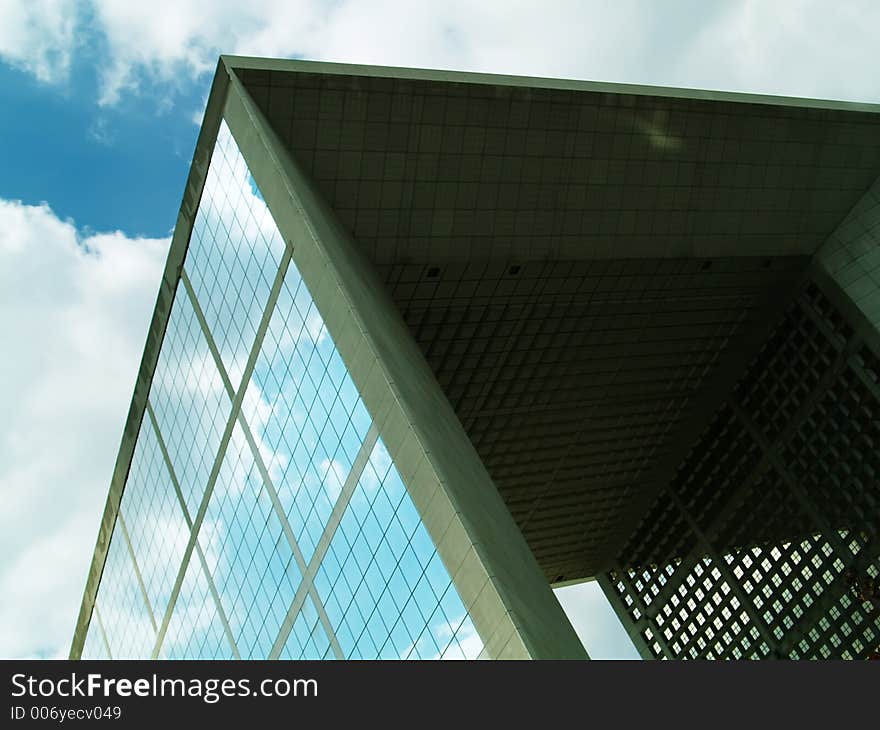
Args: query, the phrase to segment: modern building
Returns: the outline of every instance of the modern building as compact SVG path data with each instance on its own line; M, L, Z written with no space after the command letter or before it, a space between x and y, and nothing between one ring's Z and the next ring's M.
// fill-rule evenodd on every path
M73 642L71 657L582 658L586 655L550 587L597 578L643 657L866 657L880 642L880 107L861 104L597 83L230 57L220 58L132 400Z

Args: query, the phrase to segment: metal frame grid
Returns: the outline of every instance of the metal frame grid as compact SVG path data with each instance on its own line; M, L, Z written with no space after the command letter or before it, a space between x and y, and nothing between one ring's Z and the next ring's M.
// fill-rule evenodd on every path
M661 658L864 658L880 645L880 605L859 587L876 582L880 569L880 452L880 364L875 337L866 342L857 315L836 304L847 297L831 281L811 282L794 302L754 360L618 556L615 567L599 580L643 656Z
M228 129L222 123L163 345L116 522L83 656L238 658L276 657L295 658L476 658L484 648L358 393Z

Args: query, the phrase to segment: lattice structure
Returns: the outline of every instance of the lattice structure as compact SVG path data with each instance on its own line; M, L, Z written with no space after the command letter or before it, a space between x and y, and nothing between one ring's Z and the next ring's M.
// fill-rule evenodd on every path
M600 580L643 655L660 658L864 658L880 644L880 603L871 594L880 570L880 364L873 342L866 343L835 302L842 295L831 283L809 283L786 313L738 383L619 554L615 568Z

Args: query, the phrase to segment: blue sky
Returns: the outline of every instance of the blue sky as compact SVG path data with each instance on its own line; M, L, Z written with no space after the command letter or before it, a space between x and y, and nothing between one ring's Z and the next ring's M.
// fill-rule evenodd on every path
M0 165L0 197L34 205L47 200L58 217L75 219L82 230L123 230L129 235L164 236L173 227L198 130L191 118L206 84L193 82L180 94L181 102L189 105L183 113L177 106L156 107L160 89L149 90L113 107L97 110L93 99L97 80L88 67L72 69L66 88L34 82L32 74L0 63Z
M212 73L220 52L734 90L879 102L876 43L880 6L872 0L735 0L501 1L436 3L396 0L156 0L150 4L119 0L0 0L0 409L7 427L0 436L0 592L0 656L57 656L66 654L155 296ZM564 589L558 595L594 656L624 656L632 652L594 587Z

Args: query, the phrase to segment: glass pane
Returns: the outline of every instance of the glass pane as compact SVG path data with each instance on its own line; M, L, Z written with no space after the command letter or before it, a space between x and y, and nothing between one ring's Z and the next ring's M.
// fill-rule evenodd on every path
M145 416L121 507L130 520L133 551L158 625L168 612L168 626L159 651L161 657L222 658L237 654L243 658L476 658L484 648L448 575L294 262L289 262L274 303L269 296L283 259L284 243L225 123L221 127L184 265L196 298L179 285L150 394L158 428ZM123 541L117 528L98 598L113 654L148 656L156 639L128 552L118 550ZM201 515L194 549L187 551L189 523ZM252 376L242 383L245 365L257 346ZM95 626L86 640L90 651L100 652ZM172 586L182 571L183 578L177 600L170 600ZM262 341L256 339L262 317L270 316ZM241 413L231 410L241 387Z

